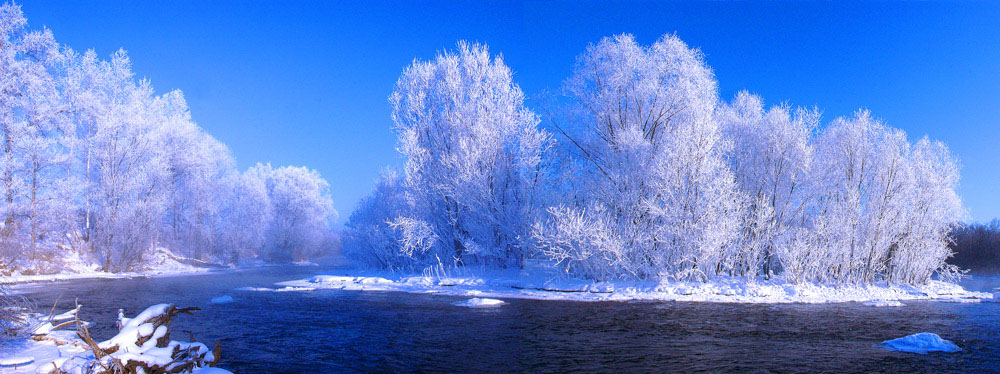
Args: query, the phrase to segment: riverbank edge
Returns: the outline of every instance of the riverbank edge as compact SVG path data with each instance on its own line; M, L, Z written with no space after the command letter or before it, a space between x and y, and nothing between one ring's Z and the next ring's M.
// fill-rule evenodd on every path
M809 304L858 302L878 306L898 306L888 301L911 301L924 300L948 302L978 302L999 297L992 293L967 290L958 284L934 280L922 285L892 285L883 283L871 285L826 285L811 283L794 284L779 277L769 279L721 278L706 282L665 281L661 282L592 282L564 277L552 278L514 273L499 273L483 275L448 276L407 275L357 270L341 272L337 274L323 274L303 279L280 282L275 285L307 291L322 289L401 292L452 296L597 302L602 301L673 301L764 304L804 303Z

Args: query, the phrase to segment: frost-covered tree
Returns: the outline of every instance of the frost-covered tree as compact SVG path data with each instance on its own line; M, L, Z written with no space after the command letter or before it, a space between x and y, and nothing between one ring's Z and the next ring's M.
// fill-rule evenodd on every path
M149 81L136 80L126 53L121 50L104 60L91 50L81 54L57 44L49 30L30 31L19 6L8 4L0 6L0 169L0 260L6 270L57 271L60 256L78 256L97 263L106 271L134 270L144 265L145 256L160 245L192 257L233 262L266 254L300 259L332 244L328 221L334 215L326 183L314 172L299 168L282 168L238 173L228 149L196 125L179 90L156 97Z
M159 223L165 212L167 201L165 187L168 181L168 165L156 131L159 124L152 89L146 80L137 84L133 80L129 58L120 50L106 66L109 78L97 94L106 102L108 110L97 122L93 135L85 140L91 152L88 200L93 208L93 236L89 238L94 250L99 253L104 271L118 271L131 269L143 260L143 256L158 240Z
M260 255L265 245L265 236L273 218L273 210L267 187L266 179L258 177L251 169L244 173L233 173L225 177L221 182L221 186L216 195L219 202L218 216L213 220L213 257L236 264Z
M394 128L399 136L399 150L406 158L403 182L410 207L406 216L389 217L394 228L402 233L403 250L424 264L486 264L501 267L522 265L524 259L525 243L536 202L534 198L542 170L542 154L549 143L549 135L537 128L539 117L523 106L524 95L512 79L512 73L500 57L492 57L486 46L459 42L457 51L442 52L432 61L416 61L403 72L390 98Z
M429 250L429 245L437 240L430 232L419 237L428 239L424 242L405 241L398 218L412 216L401 175L389 168L381 173L372 192L360 200L345 225L347 229L343 241L344 254L356 263L367 266L392 270L405 270L410 271L421 270L421 264L414 261L414 253L423 253Z
M650 46L640 46L631 35L617 35L590 46L577 60L572 77L567 80L564 89L576 108L571 118L555 124L566 137L571 150L567 151L579 166L576 195L562 208L553 208L549 222L536 226L535 236L545 253L554 259L570 256L561 262L567 270L598 269L594 271L576 271L581 275L600 278L607 277L657 278L667 276L702 279L732 270L722 268L722 248L734 239L737 227L736 185L723 157L724 148L718 123L713 115L718 100L715 78L698 51L690 48L674 35L665 35ZM577 234L561 231L574 227L584 231ZM590 258L581 258L571 253L589 253ZM574 266L570 264L590 261L599 263ZM573 246L591 248L585 252ZM581 221L596 224L579 225Z
M888 127L865 111L858 111L851 117L838 119L824 129L816 141L816 154L810 177L810 191L814 200L810 208L810 223L803 248L809 253L798 257L799 264L791 264L802 279L818 281L871 283L877 281L920 283L926 281L936 272L951 275L952 271L944 261L950 254L947 244L947 234L964 213L956 193L958 166L943 145L925 140L911 146L902 131Z
M233 186L226 185L226 178L235 171L235 162L224 145L200 129L192 120L182 93L174 91L156 99L156 107L163 122L158 128L159 146L165 155L168 168L169 180L166 186L168 202L163 230L163 238L173 248L193 257L200 258L213 247L218 235L215 219L219 216L225 188Z
M316 171L303 167L289 167L273 168L268 164L258 164L247 172L249 178L263 181L270 204L268 211L270 215L270 224L265 231L264 240L265 255L278 260L301 260L318 254L323 249L331 221L336 219L337 212L333 208L333 204L328 191L329 185Z
M0 158L0 177L3 187L3 198L0 202L0 214L3 220L0 232L0 255L8 262L20 257L35 258L40 248L40 242L49 238L53 232L59 229L59 221L55 218L65 216L67 204L61 193L66 174L66 148L71 131L63 96L59 89L59 69L62 65L63 57L49 30L29 31L20 7L12 4L0 5L0 135L2 142L2 154Z
M395 126L406 162L403 174L384 172L373 193L361 201L348 222L344 244L348 256L365 265L412 271L430 266L469 263L502 266L529 258L540 259L571 275L597 279L707 279L717 276L769 277L778 273L793 282L871 283L876 282L922 283L934 274L951 275L957 270L947 265L947 234L963 213L956 191L958 166L942 144L924 140L911 145L902 131L885 126L865 111L834 121L817 134L820 112L781 105L766 109L759 97L741 91L730 103L719 103L714 76L699 53L670 34L645 47L628 35L619 35L590 46L578 59L572 75L566 82L559 112L550 116L550 126L563 137L551 142L522 103L521 92L511 83L509 70L480 47L460 44L459 53L445 53L432 62L416 62L403 73L391 98Z
M740 237L729 249L735 252L731 266L736 274L751 277L759 274L769 276L780 258L774 252L787 250L790 243L803 226L809 196L806 183L813 153L811 141L813 133L819 122L819 110L791 109L787 104L765 109L761 98L744 91L737 94L731 103L721 106L717 112L725 137L733 143L728 155L729 166L743 195Z
M960 198L957 193L959 177L959 164L942 142L930 140L925 136L911 147L909 158L911 173L911 184L905 193L906 206L900 231L904 236L891 244L886 257L878 259L883 261L888 281L909 284L917 284L925 282L936 273L941 274L943 279L958 275L959 268L944 263L953 254L949 246L949 234L966 215Z

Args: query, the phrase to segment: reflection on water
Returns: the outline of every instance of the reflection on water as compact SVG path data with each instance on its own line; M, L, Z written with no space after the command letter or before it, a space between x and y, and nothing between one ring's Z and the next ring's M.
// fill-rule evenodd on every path
M994 372L1000 369L1000 303L964 304L933 302L907 302L900 308L873 308L854 303L814 305L756 305L667 302L581 302L510 300L498 309L471 309L451 305L462 298L438 295L326 290L307 292L266 292L236 291L240 287L268 287L278 281L303 278L319 271L314 267L274 267L237 273L131 280L93 280L31 287L31 295L46 312L61 294L60 309L70 309L76 297L85 305L82 318L99 323L91 332L103 339L114 334L115 311L121 307L131 316L150 304L167 302L204 308L195 318L183 316L174 324L177 331L190 331L201 342L223 342L222 366L237 373L366 372L554 372L575 371L662 372L685 371L794 372ZM924 331L936 333L964 348L960 353L920 355L886 351L872 346L882 341ZM1000 278L976 278L971 286L984 291L1000 286ZM231 294L234 303L212 305L210 298ZM187 339L187 333L175 333L174 339Z

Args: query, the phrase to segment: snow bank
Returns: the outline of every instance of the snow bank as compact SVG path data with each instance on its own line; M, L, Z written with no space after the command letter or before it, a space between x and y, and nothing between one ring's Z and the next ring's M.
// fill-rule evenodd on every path
M862 303L867 306L880 307L901 307L905 305L899 301L891 300L875 300Z
M34 271L29 274L18 272L8 276L0 276L0 283L11 284L63 281L85 279L118 279L143 277L183 275L205 273L225 269L220 265L210 264L205 262L176 255L166 248L157 248L151 255L144 266L138 271L118 273L112 273L100 271L98 266L90 264L83 260L73 256L67 256L59 271L51 274L40 274Z
M231 296L227 295L225 295L221 296L215 297L210 300L210 304L221 304L230 303L234 302L234 300Z
M518 298L593 301L620 301L635 300L757 303L810 303L857 302L872 306L899 306L899 300L938 300L954 302L978 302L982 299L993 299L993 293L967 291L958 285L939 281L931 281L924 285L904 286L884 284L858 285L792 284L779 276L771 279L717 278L710 282L648 281L626 281L596 282L569 278L544 272L523 271L486 271L476 275L454 276L403 275L386 272L343 270L351 274L337 274L317 275L310 278L277 283L281 286L314 289L331 289L355 291L390 291L498 298Z
M962 350L951 341L943 339L935 333L921 332L897 339L887 340L875 346L880 347L893 351L908 352L912 353L925 354L938 351L943 352L957 352Z
M477 308L488 308L499 307L506 302L497 299L483 298L473 298L471 299L454 303L453 305L462 307Z

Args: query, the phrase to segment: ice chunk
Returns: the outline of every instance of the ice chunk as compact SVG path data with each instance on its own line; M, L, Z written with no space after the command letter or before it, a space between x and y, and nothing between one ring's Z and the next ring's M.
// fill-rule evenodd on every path
M923 332L896 339L887 340L876 346L879 346L888 350L924 354L937 351L946 352L957 352L962 350L951 341L943 339L938 335L933 333Z
M211 305L212 304L221 304L230 303L234 302L234 300L231 296L227 295L226 295L215 297L210 300Z
M484 298L473 298L468 300L460 302L455 303L452 305L458 306L474 308L485 308L498 307L505 303L504 301L496 299Z

